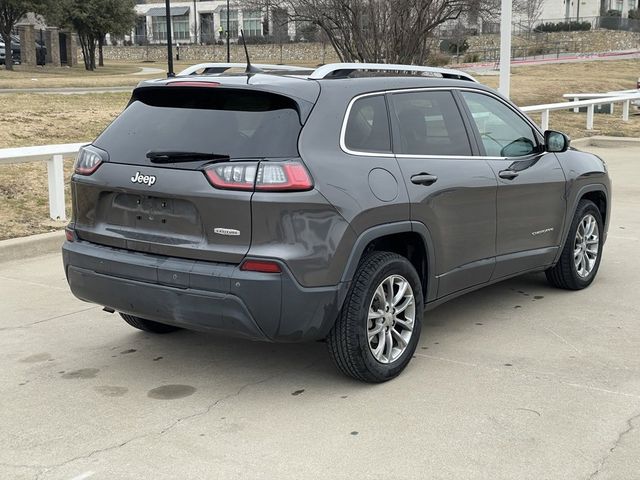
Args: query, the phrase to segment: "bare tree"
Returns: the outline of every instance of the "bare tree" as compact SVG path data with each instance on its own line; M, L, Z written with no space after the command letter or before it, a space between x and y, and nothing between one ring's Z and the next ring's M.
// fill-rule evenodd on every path
M546 0L516 0L513 4L513 10L520 18L519 24L526 29L527 32L532 32L541 17Z
M270 0L270 4L286 10L291 20L309 22L318 26L324 33L342 61L402 63L422 64L426 61L431 43L430 38L435 29L446 21L458 19L470 12L495 13L495 0L278 0ZM265 0L252 0L258 3Z

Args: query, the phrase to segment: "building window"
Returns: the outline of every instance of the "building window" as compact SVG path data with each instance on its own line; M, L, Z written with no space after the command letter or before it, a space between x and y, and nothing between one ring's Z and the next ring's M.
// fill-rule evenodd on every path
M230 10L229 21L229 38L236 39L238 38L238 10ZM227 28L227 10L223 8L220 12L220 22L223 32L223 38L226 38Z
M153 16L152 19L152 36L154 40L159 41L167 41L166 20L166 16Z
M172 17L173 32L173 36L175 40L190 40L190 29L189 16L187 13L186 15L176 16Z
M174 16L172 18L172 28L173 40L190 40L190 31L189 16L188 15ZM166 16L154 16L152 19L152 35L154 40L159 41L167 41L166 20Z
M244 33L247 37L251 37L262 36L262 18L260 10L252 10L250 11L243 11L243 27Z

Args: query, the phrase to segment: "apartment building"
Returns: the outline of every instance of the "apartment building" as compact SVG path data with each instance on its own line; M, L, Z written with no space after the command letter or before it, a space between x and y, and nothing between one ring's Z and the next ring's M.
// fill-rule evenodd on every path
M195 0L171 1L172 36L175 43L197 43L208 44L226 40L228 27L230 42L237 41L241 28L247 37L261 37L268 36L277 40L287 40L295 36L295 25L287 19L286 12L271 8L269 12L235 1L229 2L229 11L227 11L227 0ZM164 1L140 1L135 7L138 17L133 38L134 44L157 44L166 43L167 37L166 6Z

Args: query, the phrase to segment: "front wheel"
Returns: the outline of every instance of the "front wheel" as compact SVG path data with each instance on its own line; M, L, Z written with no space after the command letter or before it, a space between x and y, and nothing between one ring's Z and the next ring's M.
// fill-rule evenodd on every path
M418 343L422 325L423 299L421 282L415 268L406 258L392 252L373 252L361 261L338 319L327 339L330 354L338 369L348 376L370 383L380 383L391 379L400 374L410 361Z
M591 284L595 277L599 268L602 252L602 243L603 223L601 213L595 204L588 200L581 200L578 204L570 230L558 263L545 271L548 281L555 287L572 290L579 290L585 288Z

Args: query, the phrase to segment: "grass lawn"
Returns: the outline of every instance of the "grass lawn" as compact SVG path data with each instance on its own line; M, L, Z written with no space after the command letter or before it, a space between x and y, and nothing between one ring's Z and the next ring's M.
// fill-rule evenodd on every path
M0 115L0 148L91 141L112 121L125 106L130 95L126 93L78 95L16 94L0 94L2 105L11 105ZM640 62L636 60L575 63L514 68L512 72L511 94L517 105L527 105L560 102L564 93L597 92L634 88L640 72ZM44 163L0 166L0 239L9 238L60 229L64 225L49 220L46 167ZM166 68L163 63L135 64L115 63L96 72L87 72L81 66L70 69L25 68L19 65L14 73L0 70L0 88L51 87L77 87L134 85L145 78L162 76L156 73L148 76L132 75L143 66ZM615 115L595 115L593 131L586 131L586 113L575 114L570 111L551 112L549 127L567 132L573 139L595 134L640 137L640 115L632 116L629 122L621 121L621 107L617 105ZM495 88L498 82L497 75L477 76L479 81ZM69 158L65 163L65 174L70 177L73 161ZM175 69L183 68L188 63L180 62ZM533 114L534 120L539 121L539 115Z
M114 63L92 72L85 69L83 65L72 67L30 67L22 65L15 65L13 73L0 66L0 89L19 88L75 87L133 86L143 79L157 77L159 74L145 75L133 75L141 70L142 65L136 64ZM147 66L155 68L163 68L163 65L148 64Z

